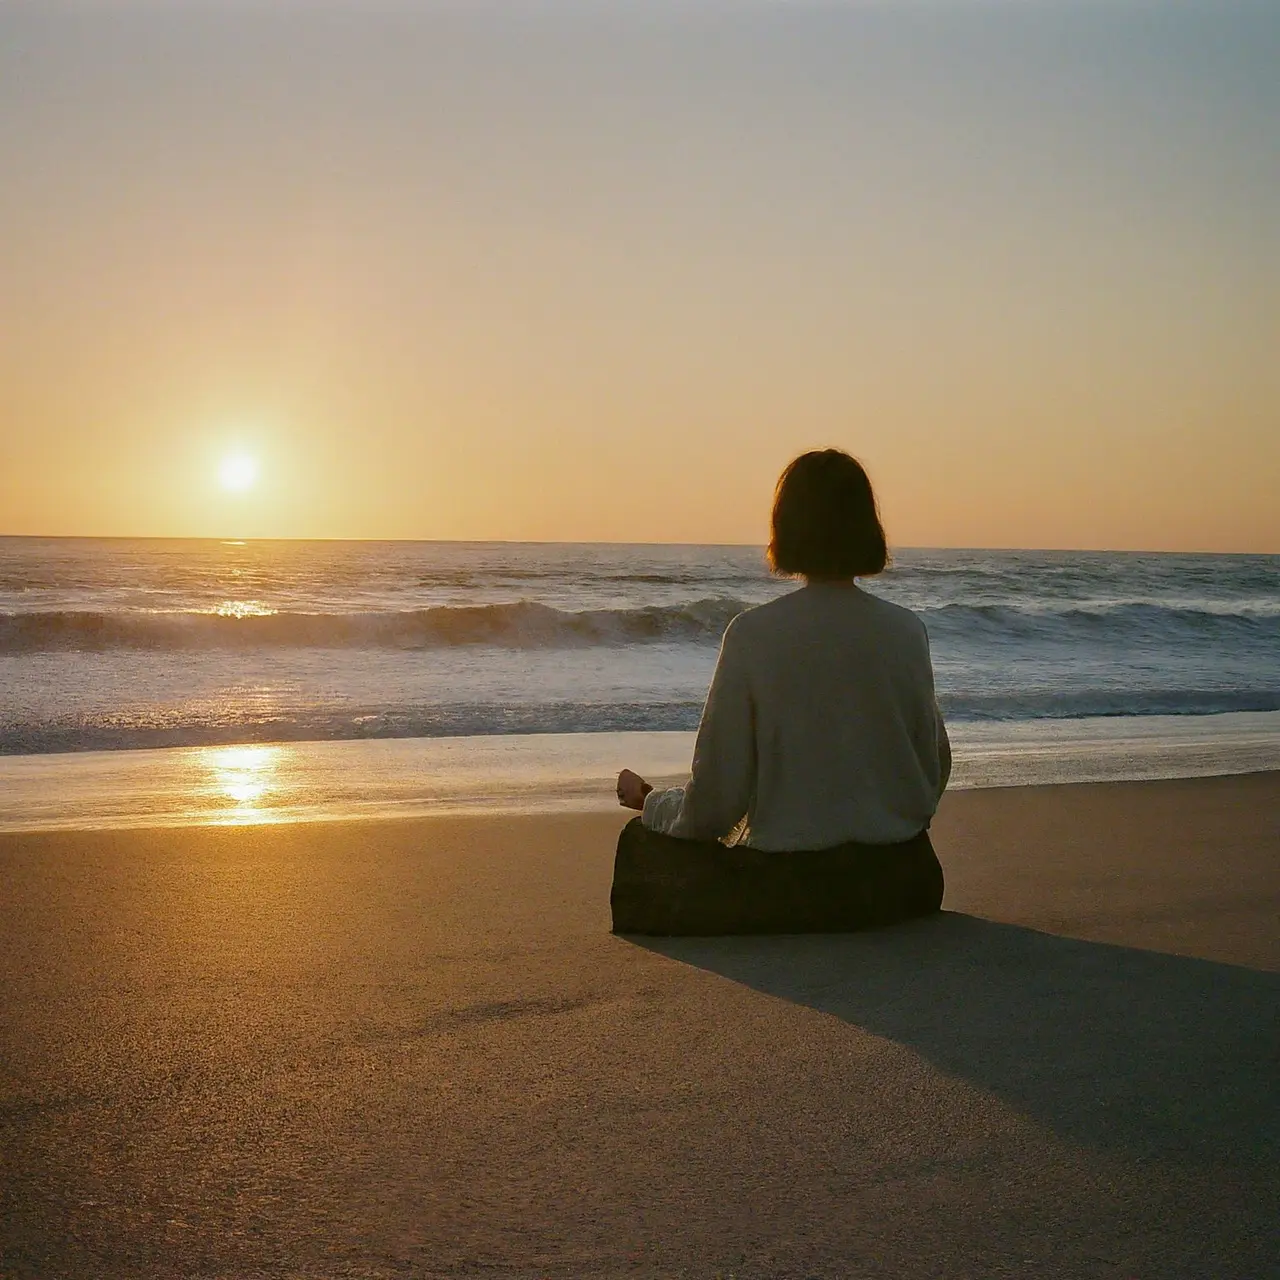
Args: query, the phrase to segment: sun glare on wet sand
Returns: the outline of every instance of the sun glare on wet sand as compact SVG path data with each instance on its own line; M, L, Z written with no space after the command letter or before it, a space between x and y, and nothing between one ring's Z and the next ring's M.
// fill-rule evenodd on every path
M244 825L273 821L272 800L278 785L277 772L283 752L280 747L251 745L214 749L201 753L201 762L208 772L207 791L215 810L221 810L213 820L220 824Z

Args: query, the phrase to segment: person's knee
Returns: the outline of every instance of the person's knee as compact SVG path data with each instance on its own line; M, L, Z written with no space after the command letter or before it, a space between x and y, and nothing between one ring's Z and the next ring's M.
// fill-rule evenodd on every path
M641 816L636 816L626 823L619 834L617 845L617 852L622 853L638 846L644 839L645 832Z

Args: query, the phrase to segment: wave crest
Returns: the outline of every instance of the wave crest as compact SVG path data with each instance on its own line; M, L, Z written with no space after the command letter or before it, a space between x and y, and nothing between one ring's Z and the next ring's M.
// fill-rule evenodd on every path
M675 605L571 611L528 600L476 606L441 606L414 610L347 613L221 611L217 612L149 612L57 611L0 613L0 654L131 649L163 651L226 649L425 649L472 645L545 649L666 643L716 644L730 620L750 605L736 598L710 597ZM1060 644L1149 644L1230 642L1234 645L1280 645L1280 614L1245 604L1233 611L1132 602L1054 608L1041 602L1032 606L954 603L918 610L936 643L959 645L1020 641Z
M918 611L933 637L967 640L989 638L1098 643L1105 641L1167 643L1172 640L1209 640L1229 637L1280 642L1280 614L1244 606L1234 610L1163 605L1143 602L1124 602L1086 606L1060 607L1018 607L1001 604L972 605L955 603Z
M268 648L432 648L465 645L490 645L518 648L558 648L664 642L716 642L732 618L748 606L737 599L709 598L679 605L610 610L566 611L532 601L476 606L443 606L418 610L345 614L285 612L239 616L225 613L122 613L87 611L30 612L0 615L0 652L19 653L124 649L158 650Z

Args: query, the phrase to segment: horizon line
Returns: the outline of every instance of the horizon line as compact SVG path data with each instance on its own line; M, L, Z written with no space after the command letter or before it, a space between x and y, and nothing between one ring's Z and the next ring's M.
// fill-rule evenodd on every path
M585 547L655 547L766 548L765 542L738 542L640 541L585 539L518 539L339 537L278 536L270 537L232 537L205 535L65 534L18 534L0 533L0 541L63 541L213 543L225 545L247 545L253 543L349 543L433 545ZM1119 548L1009 545L989 546L890 543L890 554L894 551L1017 552L1059 553L1063 554L1280 557L1280 551L1176 550L1152 548Z

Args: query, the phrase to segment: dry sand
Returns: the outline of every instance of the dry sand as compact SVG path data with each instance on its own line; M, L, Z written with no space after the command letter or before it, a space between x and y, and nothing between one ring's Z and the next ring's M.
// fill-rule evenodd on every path
M948 796L934 830L950 886L942 918L873 935L633 942L608 935L607 892L618 816L438 819L396 823L10 836L0 839L0 1277L503 1276L1265 1277L1279 1274L1280 773L1220 779L963 792Z

